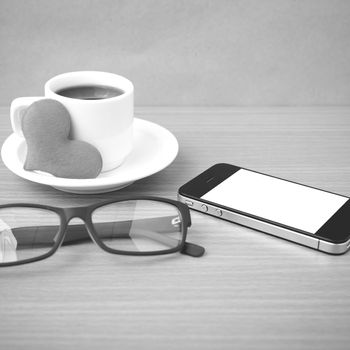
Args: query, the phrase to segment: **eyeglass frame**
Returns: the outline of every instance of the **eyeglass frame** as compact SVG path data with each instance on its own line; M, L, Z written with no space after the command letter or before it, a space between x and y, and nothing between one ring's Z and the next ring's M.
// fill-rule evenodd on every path
M0 205L0 209L17 207L41 209L50 211L56 213L60 220L60 224L56 236L55 242L50 251L42 255L18 261L0 263L0 267L15 266L43 260L52 256L64 242L69 224L70 220L74 218L80 218L83 222L89 237L103 250L111 254L135 256L148 256L169 254L178 252L189 255L193 257L201 257L205 251L203 247L186 241L187 235L187 229L192 225L190 211L188 206L181 202L167 198L151 196L122 196L117 199L111 199L103 201L86 206L68 207L66 208L40 204L24 203L18 203L4 204ZM97 234L92 221L92 215L95 210L101 207L111 204L133 200L145 200L166 203L176 207L180 216L182 238L180 244L173 248L163 250L139 252L118 250L111 248L104 244Z

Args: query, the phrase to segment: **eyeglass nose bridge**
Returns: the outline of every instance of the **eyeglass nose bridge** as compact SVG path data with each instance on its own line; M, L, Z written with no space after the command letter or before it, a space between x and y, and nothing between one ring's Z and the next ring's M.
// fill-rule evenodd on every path
M82 207L72 207L68 208L65 208L64 211L65 219L67 223L72 219L75 218L79 218L83 221L86 222L87 220L87 213L86 208Z

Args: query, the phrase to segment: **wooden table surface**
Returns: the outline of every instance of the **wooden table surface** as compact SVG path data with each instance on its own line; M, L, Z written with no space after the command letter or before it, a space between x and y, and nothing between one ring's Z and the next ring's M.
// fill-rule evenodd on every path
M109 255L92 243L62 247L53 257L37 263L0 269L0 349L223 349L348 349L350 338L350 255L332 256L192 211L193 225L189 231L189 240L204 246L207 253L200 259L177 254L157 257L132 257ZM180 144L180 152L174 163L160 173L137 182L128 188L113 193L89 196L68 194L21 179L0 164L0 204L18 201L67 206L90 203L107 198L117 198L119 194L150 194L175 198L178 187L214 163L227 162L350 196L350 108L295 109L291 108L236 109L232 108L140 108L136 111L138 116L165 126L175 134ZM9 112L7 107L0 110L0 138L1 144L10 133Z

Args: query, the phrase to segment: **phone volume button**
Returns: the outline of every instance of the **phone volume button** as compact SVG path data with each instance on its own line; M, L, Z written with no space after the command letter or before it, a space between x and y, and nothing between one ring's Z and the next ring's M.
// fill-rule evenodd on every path
M223 214L222 210L218 209L216 209L216 215L221 217Z
M203 204L201 206L202 211L207 212L208 210L208 209L207 205Z

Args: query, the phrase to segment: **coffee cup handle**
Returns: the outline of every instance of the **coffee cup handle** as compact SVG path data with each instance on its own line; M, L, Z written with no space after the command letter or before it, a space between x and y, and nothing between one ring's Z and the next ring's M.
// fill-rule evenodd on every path
M12 101L10 109L10 115L13 132L19 136L23 137L22 126L22 121L24 114L26 110L32 103L45 98L46 97L20 97Z

